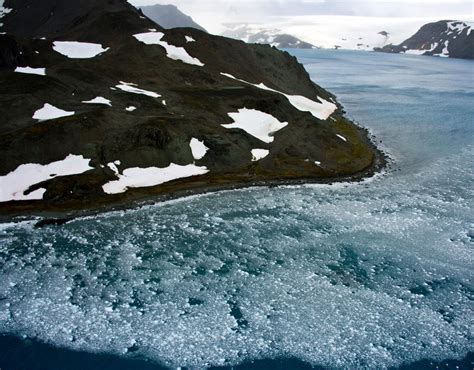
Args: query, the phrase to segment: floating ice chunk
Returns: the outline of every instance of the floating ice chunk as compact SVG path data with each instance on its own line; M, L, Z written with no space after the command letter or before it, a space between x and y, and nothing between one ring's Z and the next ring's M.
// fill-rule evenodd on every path
M252 155L252 161L258 161L268 156L270 152L268 151L270 150L262 149L254 149L251 151Z
M281 122L273 116L264 112L252 109L242 108L244 109L239 109L237 113L227 113L235 122L231 124L223 124L222 126L229 129L236 128L241 129L253 136L266 143L270 143L274 141L272 134L280 130L288 125L288 122Z
M57 52L70 58L77 59L85 59L92 58L110 49L108 48L103 48L100 44L88 43L72 41L55 41L53 44L53 49Z
M206 154L209 149L205 146L204 142L199 140L195 138L192 138L190 142L190 146L192 151L193 156L195 160L199 160L203 158Z
M205 167L201 167L191 164L183 166L172 163L167 167L163 168L152 167L146 168L139 168L137 167L124 170L123 173L118 175L119 179L117 180L106 183L103 187L104 192L108 194L113 194L124 193L130 188L137 188L154 186L178 179L183 178L206 174L210 171Z
M196 41L193 37L187 36L185 36L186 41L187 43L191 42L195 42Z
M134 37L138 40L148 45L152 45L155 44L164 47L166 51L169 58L175 60L179 60L185 63L200 66L205 66L200 60L189 55L186 50L182 47L177 47L166 42L161 40L165 33L159 32L149 32L147 33L135 34Z
M126 111L131 112L135 111L137 108L134 106L129 106L125 108Z
M337 138L338 137L342 140L346 142L347 142L347 139L343 136L339 134L337 134Z
M70 112L62 110L54 106L47 103L41 108L34 113L33 118L40 121L44 121L69 116L71 116L75 114L75 112Z
M90 159L86 159L81 155L74 155L70 154L65 159L44 165L31 163L21 165L11 172L4 176L0 176L0 202L23 200L35 200L42 199L46 189L39 189L26 195L23 193L31 186L56 177L80 174L92 169L89 165Z
M157 93L145 90L136 87L134 87L138 85L121 81L120 80L120 84L116 85L116 89L117 88L123 91L131 93L144 95L149 96L154 98L158 98L162 96L158 94Z
M318 97L319 102L314 101L303 96L297 95L290 95L276 90L268 87L264 83L258 84L254 84L241 79L236 78L232 75L225 73L220 74L232 79L248 84L261 89L277 93L282 95L286 97L293 106L298 110L311 113L315 117L319 119L324 120L328 119L330 115L336 111L337 107L335 104L328 101L320 97Z
M32 74L44 76L46 75L46 70L45 68L41 68L23 67L17 67L14 72L28 74Z
M103 97L97 97L93 99L88 101L84 101L81 103L90 104L102 104L110 106L112 106L111 102L112 101Z

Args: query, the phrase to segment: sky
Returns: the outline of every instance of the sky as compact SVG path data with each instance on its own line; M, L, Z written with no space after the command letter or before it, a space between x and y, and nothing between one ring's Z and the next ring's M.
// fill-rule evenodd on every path
M135 5L170 4L177 5L180 10L193 17L198 23L212 31L217 28L219 24L234 22L258 22L265 23L267 19L274 17L286 17L316 15L332 15L370 17L430 18L437 19L459 19L472 21L474 17L474 0L342 0L128 0Z

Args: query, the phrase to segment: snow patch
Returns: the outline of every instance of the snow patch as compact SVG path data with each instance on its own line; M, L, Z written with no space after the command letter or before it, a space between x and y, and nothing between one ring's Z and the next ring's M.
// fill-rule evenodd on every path
M53 44L53 49L57 52L69 58L76 59L86 59L95 57L109 50L109 48L103 48L101 44L88 43L72 41L55 41Z
M134 37L139 41L144 43L148 45L152 45L156 44L164 47L167 53L168 58L181 61L188 64L200 66L205 66L200 60L189 55L186 50L182 47L178 47L161 40L165 33L159 32L146 32L148 33L135 34Z
M342 140L346 142L347 142L347 139L343 136L339 134L337 134L337 138L338 137Z
M270 150L262 149L255 149L251 150L252 157L252 161L258 161L268 156L270 152L268 151Z
M268 87L262 83L258 84L254 84L244 80L235 77L229 74L225 73L221 73L221 75L253 86L258 88L280 94L286 97L290 103L297 109L304 112L309 112L315 117L321 120L326 120L337 110L337 106L335 104L318 97L319 102L314 101L303 96L297 95L290 95L276 90Z
M128 106L130 107L126 107L125 110L129 112L132 112L136 110L137 108L134 106Z
M64 117L71 116L75 114L75 112L69 112L58 108L50 104L46 103L43 107L35 112L32 118L40 121L44 121Z
M4 0L0 0L0 20L7 14L11 12L12 9L8 8L6 8L2 5L4 4ZM0 27L3 26L3 23L0 22Z
M81 155L76 155L70 154L65 159L44 165L31 163L21 165L11 172L4 176L0 176L0 202L24 200L41 200L47 189L41 188L26 195L24 194L31 186L56 177L80 174L92 169L89 165L90 159L86 159Z
M185 165L183 166L172 163L168 167L162 168L155 167L143 168L130 168L123 171L123 174L117 174L119 179L117 180L106 183L103 187L104 192L108 194L117 194L126 192L130 188L134 188L149 187L158 185L178 179L183 178L206 174L210 171L205 167L200 167L193 164Z
M199 160L203 158L206 154L209 149L209 148L205 146L204 142L199 140L195 138L192 138L190 142L190 146L192 151L193 156L195 160Z
M289 122L281 122L272 115L253 109L242 108L244 109L239 109L237 113L227 113L235 122L231 124L223 124L222 126L229 129L236 128L243 130L249 134L266 143L270 143L274 141L274 137L272 135L276 132L287 126Z
M45 68L41 68L23 67L17 67L14 72L28 74L32 74L44 76L46 75L46 70Z
M185 36L186 41L187 43L191 42L195 42L196 41L193 37L187 36Z
M158 98L162 96L158 94L157 93L141 89L136 87L138 85L121 81L120 80L120 84L116 85L116 89L117 88L123 91L131 93L144 95L149 96L154 98Z
M112 101L103 97L97 97L93 99L88 101L82 101L82 103L87 104L102 104L110 106L112 106L111 102Z

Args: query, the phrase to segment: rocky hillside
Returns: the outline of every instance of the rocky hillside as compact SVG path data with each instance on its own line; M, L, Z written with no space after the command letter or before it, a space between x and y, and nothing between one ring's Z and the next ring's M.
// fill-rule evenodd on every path
M144 6L140 7L140 8L144 14L156 23L166 29L185 27L194 28L204 31L206 31L203 27L198 24L189 16L181 12L176 6L172 5L158 5Z
M240 41L214 36L193 28L165 30L124 0L84 0L73 2L66 0L6 0L2 9L0 47L0 213L9 215L42 211L65 211L95 208L159 196L269 182L306 181L330 181L361 176L377 167L378 153L369 142L366 132L345 119L333 95L313 83L304 68L290 55L266 45L250 45Z
M309 43L303 41L292 35L284 33L277 29L268 29L258 26L254 26L247 24L229 24L227 30L222 35L226 37L232 38L244 41L248 43L267 44L280 49L290 48L309 49L315 48L315 46Z
M440 22L430 23L425 25L414 35L398 45L389 45L375 50L378 51L393 53L401 53L434 56L470 59L474 59L474 34L472 31L472 27L461 21L438 21Z

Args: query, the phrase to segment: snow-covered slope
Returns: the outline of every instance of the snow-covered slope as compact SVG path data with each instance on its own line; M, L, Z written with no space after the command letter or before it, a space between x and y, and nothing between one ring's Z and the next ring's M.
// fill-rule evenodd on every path
M310 49L316 47L308 42L303 41L292 35L287 34L276 28L272 29L254 24L242 23L226 24L227 29L223 32L223 36L232 38L242 40L248 43L268 44L282 49L285 48L295 48Z
M363 17L357 16L317 15L309 15L307 16L290 16L270 17L265 19L264 23L259 24L255 23L224 24L220 33L227 36L243 40L247 42L267 43L272 44L274 35L281 34L291 35L298 39L320 48L337 49L364 50L371 51L377 48L382 48L388 45L398 45L416 33L421 27L427 23L436 21L436 19L428 18Z
M471 24L459 21L438 21L440 22L431 23L424 25L418 32L408 39L398 45L389 45L377 51L395 53L400 53L437 56L470 59L474 59L474 35Z

